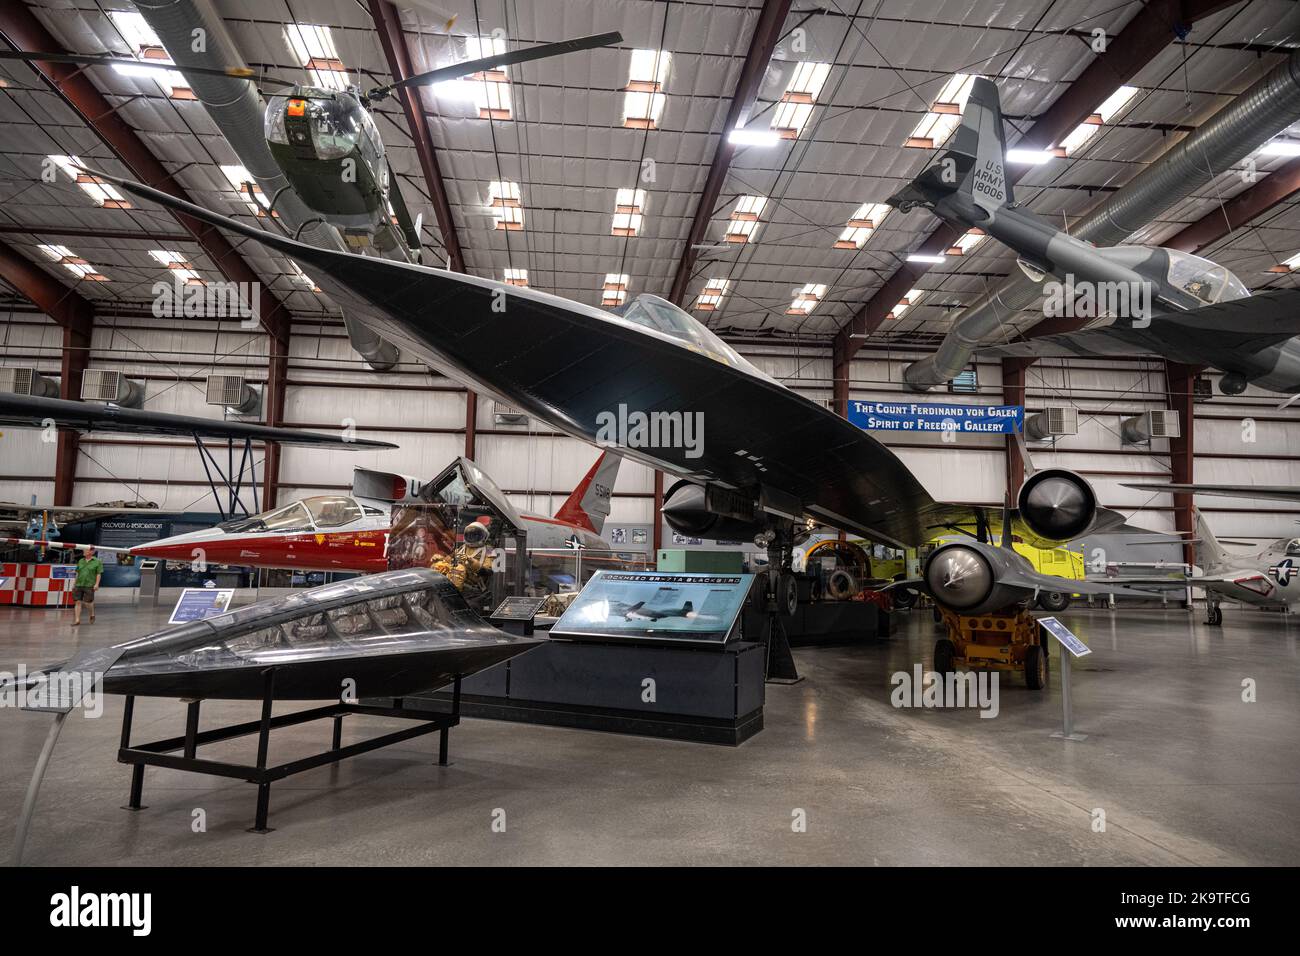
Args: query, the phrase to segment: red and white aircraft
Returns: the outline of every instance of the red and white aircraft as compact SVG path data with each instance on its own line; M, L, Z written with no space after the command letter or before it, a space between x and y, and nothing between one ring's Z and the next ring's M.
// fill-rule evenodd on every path
M392 504L425 502L421 490L442 480L425 483L404 476L358 468L354 474L353 495L326 495L309 497L270 511L224 522L214 527L170 537L130 548L132 555L195 563L321 571L386 571ZM610 546L601 536L622 456L605 451L552 518L516 512L494 482L468 459L460 458L442 475L457 475L445 500L469 504L472 497L486 502L504 518L527 532L527 550L571 548L608 550Z

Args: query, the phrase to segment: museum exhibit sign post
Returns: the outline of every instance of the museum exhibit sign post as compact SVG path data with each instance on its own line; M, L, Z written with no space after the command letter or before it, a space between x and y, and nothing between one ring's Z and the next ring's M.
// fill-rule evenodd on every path
M1092 653L1090 648L1054 617L1041 618L1039 622L1057 641L1061 647L1061 662L1063 725L1062 730L1050 734L1054 738L1076 741L1085 741L1089 735L1074 732L1071 694L1071 657L1083 657Z

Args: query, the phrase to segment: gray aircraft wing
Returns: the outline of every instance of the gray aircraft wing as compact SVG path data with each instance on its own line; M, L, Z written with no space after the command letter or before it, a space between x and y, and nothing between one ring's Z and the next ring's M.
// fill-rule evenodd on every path
M58 426L85 432L114 432L148 435L176 435L199 438L267 440L289 445L329 447L341 450L367 450L397 448L393 443L353 438L243 422L204 418L76 401L5 393L0 393L0 424L12 427L43 428L51 422Z
M1157 354L1190 364L1202 364L1233 371L1233 356L1249 356L1300 335L1300 289L1276 289L1182 313L1167 313L1155 316L1145 328L1125 321L1106 326L1051 332L979 347L980 354L1004 357L1096 357L1112 355Z
M1235 485L1231 484L1173 483L1135 483L1121 482L1122 486L1146 491L1232 497L1265 499L1295 502L1300 502L1300 486Z

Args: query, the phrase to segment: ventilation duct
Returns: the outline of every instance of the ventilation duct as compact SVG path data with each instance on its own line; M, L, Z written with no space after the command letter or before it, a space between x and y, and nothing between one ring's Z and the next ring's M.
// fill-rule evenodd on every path
M1154 162L1076 225L1070 234L1099 246L1115 245L1150 222L1157 215L1209 183L1214 176L1232 167L1300 118L1300 50L1296 50L1283 62ZM1038 299L1039 285L1015 273L1010 278L960 312L936 354L907 367L903 378L912 389L922 391L951 380L969 363L975 350L1003 330L1005 324Z
M128 379L121 371L102 369L88 369L83 372L81 395L83 401L104 402L128 408L139 408L143 406L144 390L142 385Z
M1140 415L1121 420L1121 438L1125 444L1146 444L1154 438L1180 438L1180 420L1177 410L1151 410Z
M0 371L0 392L9 392L21 395L50 398L59 398L59 387L56 382L39 374L36 369L19 367L2 367Z
M1072 406L1047 406L1044 411L1025 418L1023 431L1026 439L1033 441L1042 441L1065 435L1073 435L1078 433L1078 410Z
M224 374L214 374L206 376L205 389L206 404L228 408L232 413L243 416L260 416L262 401L261 390L247 383L242 375Z
M186 75L187 83L269 201L290 233L301 241L319 247L344 251L349 249L337 229L325 223L292 190L266 144L264 132L265 106L254 82L239 78L192 73ZM227 68L247 68L222 20L206 0L135 0L135 6L162 42L174 62L181 67L211 68L214 63ZM343 316L352 347L377 371L387 371L397 363L400 351L363 324ZM203 48L195 52L196 36L203 39Z

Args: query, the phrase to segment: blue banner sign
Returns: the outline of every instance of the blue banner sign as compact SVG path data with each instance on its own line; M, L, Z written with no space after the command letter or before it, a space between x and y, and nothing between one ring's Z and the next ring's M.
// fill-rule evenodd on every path
M1021 406L999 405L949 405L849 400L848 405L848 420L862 430L1002 434L1013 434L1022 428L1025 409Z

